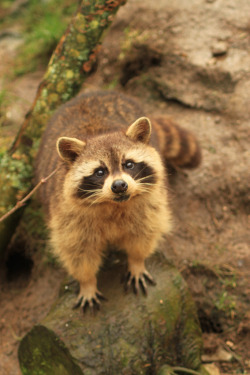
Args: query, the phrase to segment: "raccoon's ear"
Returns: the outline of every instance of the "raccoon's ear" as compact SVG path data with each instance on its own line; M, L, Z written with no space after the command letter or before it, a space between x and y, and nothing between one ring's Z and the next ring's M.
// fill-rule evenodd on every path
M78 156L79 156L86 144L86 143L75 138L62 137L57 140L57 145L56 145L59 156L65 161L71 163L73 163Z
M151 132L151 123L149 119L145 117L140 117L142 118L137 119L133 124L129 126L126 132L126 136L129 138L134 141L138 141L144 143L148 143L150 138Z

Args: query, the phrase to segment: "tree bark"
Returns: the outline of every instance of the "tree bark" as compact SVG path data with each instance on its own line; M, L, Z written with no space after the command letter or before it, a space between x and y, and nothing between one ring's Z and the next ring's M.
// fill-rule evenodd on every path
M48 68L43 80L39 86L35 100L22 125L8 153L0 156L0 217L8 211L22 195L31 189L32 168L32 164L38 148L40 138L48 120L57 107L71 98L80 90L82 84L91 71L96 59L104 32L111 23L116 12L121 5L125 4L126 0L98 0L94 1L86 0L82 0L68 28L62 37L49 63ZM0 222L0 259L4 257L5 250L15 229L22 212L17 212L4 221Z
M124 294L120 281L120 277L125 271L125 259L109 256L106 266L99 275L98 282L98 288L108 299L102 306L100 311L93 317L88 310L84 316L81 310L72 310L76 297L73 286L67 283L62 286L60 296L45 319L31 330L21 341L18 354L22 372L27 375L36 374L41 368L47 375L72 374L67 370L69 361L80 369L80 374L90 375L111 374L141 375L154 374L167 374L165 365L172 366L179 366L205 374L201 364L201 357L202 343L201 332L193 301L184 280L175 268L167 262L164 256L157 253L153 258L149 259L147 266L151 274L155 276L157 282L156 286L149 287L148 297L136 296L131 293ZM57 364L63 364L68 363L61 369Z

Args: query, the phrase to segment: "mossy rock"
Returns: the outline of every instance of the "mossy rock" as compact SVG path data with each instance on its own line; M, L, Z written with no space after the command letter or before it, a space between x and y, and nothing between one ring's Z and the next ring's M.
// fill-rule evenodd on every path
M163 255L157 254L148 260L147 267L156 280L158 285L149 288L148 297L136 296L131 293L124 294L120 279L125 270L124 259L109 258L109 267L105 267L100 273L98 280L99 288L108 299L97 314L91 315L88 311L84 316L80 310L72 310L76 297L74 291L75 287L68 284L63 286L61 294L48 315L39 326L35 326L22 340L19 349L19 360L23 375L68 375L77 374L92 375L117 374L122 375L157 374L163 365L178 366L200 371L202 342L201 332L194 304L184 280L177 270L167 262ZM76 366L74 372L71 366Z
M22 374L51 375L59 374L62 375L82 375L82 372L79 366L73 361L68 349L65 346L62 341L58 338L54 332L41 325L36 325L22 341L19 353L19 358L21 365ZM22 363L26 364L23 367Z

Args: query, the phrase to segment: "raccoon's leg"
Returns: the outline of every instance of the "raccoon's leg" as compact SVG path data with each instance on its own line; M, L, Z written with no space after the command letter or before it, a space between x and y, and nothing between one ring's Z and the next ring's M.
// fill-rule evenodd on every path
M148 271L146 270L145 265L145 260L148 256L154 252L156 244L156 241L150 241L150 243L145 241L141 241L137 239L135 242L133 241L126 245L128 260L128 271L125 282L125 290L128 290L132 286L134 293L138 294L139 289L141 289L144 295L147 295L147 283L150 283L152 285L156 285L155 281Z
M96 275L100 267L101 263L101 255L97 254L90 253L91 257L86 250L83 255L76 258L69 264L67 264L67 268L73 277L78 280L80 287L79 295L78 295L76 304L75 304L74 308L81 307L84 313L88 307L93 311L95 310L99 310L101 301L105 299L102 294L97 288L97 280Z

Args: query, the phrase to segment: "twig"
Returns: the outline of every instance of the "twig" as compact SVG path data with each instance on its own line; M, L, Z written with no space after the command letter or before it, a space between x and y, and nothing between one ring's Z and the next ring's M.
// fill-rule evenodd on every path
M230 345L223 344L224 349L231 354L232 354L233 358L238 362L244 372L244 364L240 356L233 351L235 350L233 350L228 346Z
M176 372L183 372L189 374L195 375L199 375L200 373L191 369L189 369L182 367L173 367L173 371Z
M0 222L4 221L4 220L24 205L27 200L38 190L41 185L45 183L58 171L59 167L56 168L56 169L51 172L51 174L46 177L41 179L37 185L31 190L29 194L25 196L22 200L18 201L14 207L0 218Z
M7 325L9 328L13 337L15 340L20 342L22 339L22 337L17 335L14 330L12 326L13 325L8 324Z
M217 230L218 228L218 231L221 227L222 223L217 220L214 215L211 205L210 201L206 200L205 201L206 207L210 214L213 222Z

